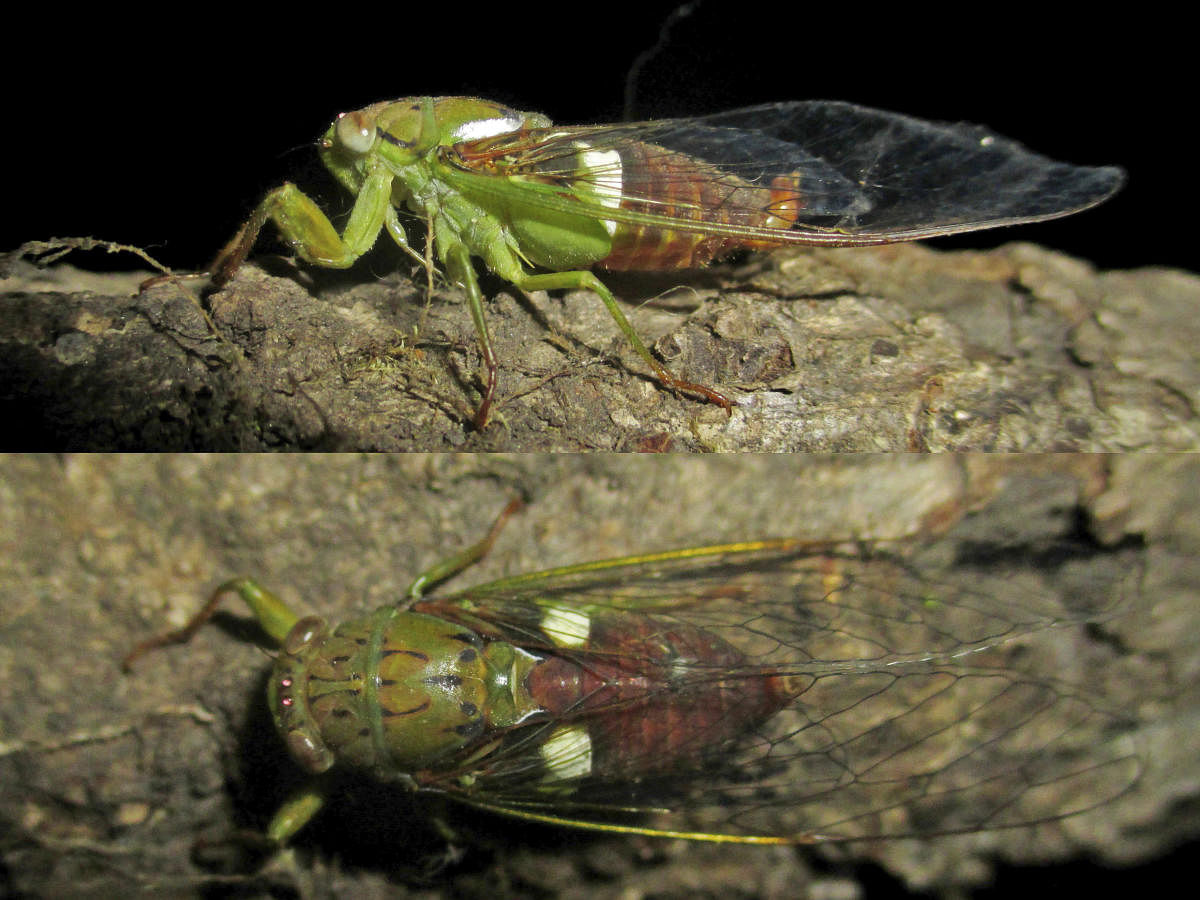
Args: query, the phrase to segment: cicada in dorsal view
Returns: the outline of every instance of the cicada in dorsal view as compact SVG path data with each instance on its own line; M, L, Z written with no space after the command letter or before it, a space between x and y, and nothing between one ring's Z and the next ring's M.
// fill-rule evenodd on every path
M322 161L356 200L341 235L315 202L290 183L273 190L210 266L217 285L232 278L269 219L298 256L317 266L348 268L385 232L411 254L401 209L427 227L434 254L451 282L463 285L478 338L486 377L473 423L482 429L494 403L498 370L473 259L523 291L585 288L598 295L633 348L663 385L731 409L732 401L717 390L676 377L648 350L612 293L592 270L666 270L700 266L734 251L795 245L850 246L885 244L1055 218L1087 209L1113 195L1125 180L1120 168L1080 167L1050 160L975 125L935 123L840 102L818 101L762 105L708 116L612 125L557 127L543 114L517 111L483 99L415 97L375 104L338 117L319 143Z
M1096 807L1127 790L1139 773L1139 759L1121 742L1122 716L1104 705L1088 682L1084 621L1112 613L1116 601L1098 590L1085 610L1070 610L1057 595L1027 590L1018 579L971 568L935 579L879 547L785 539L697 547L572 565L502 579L436 598L425 592L484 556L513 507L509 506L485 539L418 577L400 602L335 626L317 616L299 617L252 578L226 582L185 629L139 644L126 663L150 649L191 638L227 593L239 594L280 649L267 688L274 722L293 759L315 778L280 809L266 832L271 842L285 844L326 802L321 774L336 766L519 819L586 829L723 842L785 844L943 834L1045 822ZM1070 635L1075 651L1053 643Z

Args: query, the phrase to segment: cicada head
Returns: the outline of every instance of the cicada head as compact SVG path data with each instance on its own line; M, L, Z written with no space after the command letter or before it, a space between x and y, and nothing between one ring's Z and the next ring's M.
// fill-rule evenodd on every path
M412 166L437 145L439 133L435 122L432 98L409 98L401 100L380 102L359 110L343 113L332 123L320 142L320 153L323 163L353 193L357 193L369 173L372 160L382 158L397 168Z
M285 640L270 680L269 701L277 727L295 760L310 773L324 772L336 761L384 775L418 772L464 747L484 731L487 707L486 666L481 640L475 634L445 621L388 607L365 619L347 622L331 630L323 619L309 616L298 621Z
M308 706L309 663L314 649L324 645L329 636L328 624L321 617L309 616L298 620L287 636L277 659L268 687L268 701L278 730L294 759L306 770L313 773L324 772L332 766L336 757L323 738L319 724L314 718Z

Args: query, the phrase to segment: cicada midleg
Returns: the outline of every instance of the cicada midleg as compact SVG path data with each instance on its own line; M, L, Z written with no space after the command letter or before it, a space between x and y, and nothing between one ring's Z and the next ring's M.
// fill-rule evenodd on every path
M227 592L239 593L280 649L268 687L275 724L295 761L315 776L338 764L499 813L574 827L716 841L783 843L949 832L1026 824L1089 809L1126 789L1137 773L1137 758L1098 741L1116 721L1063 675L1023 670L1017 660L1037 657L1012 646L1080 621L1047 598L981 589L975 576L953 583L927 579L881 549L787 539L721 544L580 564L506 578L435 599L425 592L483 557L515 505L510 505L485 539L414 580L403 602L333 627L317 616L300 618L250 578L227 581L185 629L141 644L125 663L153 647L190 638ZM314 815L324 800L318 779L285 805L267 829L270 840L283 843Z
M357 199L341 235L312 200L290 183L271 191L210 267L215 284L225 283L243 262L268 220L302 259L320 266L347 268L372 247L383 230L413 256L398 210L407 209L428 225L428 238L449 279L464 288L487 374L474 424L485 426L495 396L498 368L472 258L521 290L587 289L597 294L634 350L663 384L731 409L727 395L673 375L646 347L611 292L591 270L666 270L700 266L735 251L796 245L853 246L905 241L1070 215L1101 202L1117 191L1125 178L1119 168L1086 168L1055 162L976 126L930 122L844 103L821 101L769 104L704 117L597 126L556 126L544 115L467 97L416 97L378 103L338 117L319 144L322 162Z

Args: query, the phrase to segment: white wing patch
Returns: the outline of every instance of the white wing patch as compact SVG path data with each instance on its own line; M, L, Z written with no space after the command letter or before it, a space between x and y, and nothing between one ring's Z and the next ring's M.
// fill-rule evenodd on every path
M586 142L579 141L574 144L580 151L580 160L584 170L594 173L589 179L596 195L602 205L615 209L620 207L622 192L622 165L620 155L616 150L605 151L592 149ZM604 225L610 236L616 233L617 222L604 219Z
M549 738L543 743L540 751L545 765L554 779L569 779L585 777L592 772L592 754L591 741L585 727L578 725L562 725L555 729Z
M545 608L540 627L544 634L558 647L582 647L588 642L591 621L587 615L579 611L556 606L549 606Z

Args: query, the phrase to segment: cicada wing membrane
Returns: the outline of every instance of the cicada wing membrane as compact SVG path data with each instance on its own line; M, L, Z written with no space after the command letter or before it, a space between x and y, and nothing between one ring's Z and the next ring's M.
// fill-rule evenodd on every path
M519 642L534 652L569 661L597 677L582 699L515 727L461 768L430 774L425 784L494 810L590 827L659 831L711 838L842 839L944 833L1029 824L1088 809L1124 791L1137 775L1138 759L1104 740L1120 719L1087 691L1082 672L1063 672L1054 641L1082 630L1066 627L1083 620L1040 584L960 570L934 578L880 552L837 553L828 545L753 550L633 558L506 579L439 600L422 601L423 611L461 621L491 638ZM702 710L718 702L733 710L726 695L758 711L731 726ZM619 691L604 686L617 670L648 676ZM598 766L606 728L621 748ZM651 728L654 738L642 746L624 737ZM546 749L557 741L558 767L547 770ZM585 752L576 731L598 728ZM651 665L655 646L666 649Z
M522 202L627 225L732 237L743 246L764 247L793 244L862 245L919 239L1065 216L1098 204L1116 192L1125 180L1120 168L1084 167L1053 161L978 126L932 122L840 102L810 101L762 105L709 116L617 125L528 129L459 144L446 151L451 166L478 177L473 186L482 192L520 189ZM721 189L704 190L707 182Z

